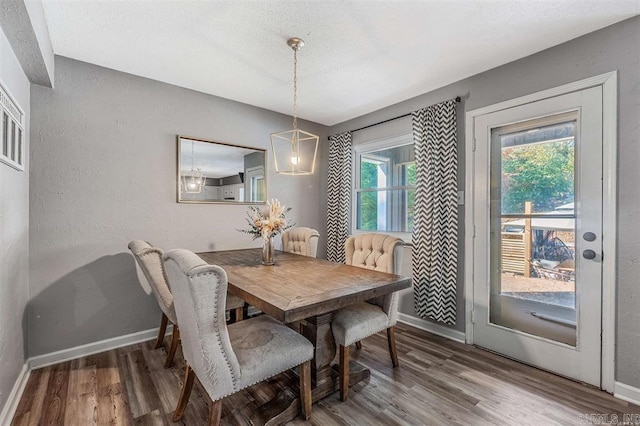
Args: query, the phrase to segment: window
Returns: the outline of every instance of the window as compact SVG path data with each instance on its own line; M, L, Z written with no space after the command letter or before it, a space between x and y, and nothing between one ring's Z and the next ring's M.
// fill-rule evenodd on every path
M0 82L0 112L2 116L0 123L0 133L2 141L2 150L0 154L0 162L4 163L20 171L24 171L24 154L23 121L24 113L8 94Z
M410 135L403 136L355 146L355 189L353 211L354 222L353 227L355 231L378 231L392 233L409 233L413 232L414 216L416 173L414 147L413 141Z

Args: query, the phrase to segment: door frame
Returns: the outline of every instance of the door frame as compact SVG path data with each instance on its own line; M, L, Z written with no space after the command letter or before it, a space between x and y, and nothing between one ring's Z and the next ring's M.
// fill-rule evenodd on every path
M615 375L615 355L616 281L617 199L617 70L607 73L517 98L469 111L465 115L465 188L467 202L465 208L465 330L466 344L473 344L474 302L474 248L475 230L473 177L475 173L474 155L476 142L474 127L476 117L502 110L602 85L603 107L603 211L602 224L603 228L602 299L602 316L601 389L614 393Z

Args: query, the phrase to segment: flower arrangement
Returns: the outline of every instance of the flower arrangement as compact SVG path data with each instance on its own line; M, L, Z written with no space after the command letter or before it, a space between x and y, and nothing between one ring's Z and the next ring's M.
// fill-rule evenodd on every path
M291 211L291 207L287 208L276 199L272 199L271 201L267 201L265 210L255 206L249 206L246 219L250 229L238 231L253 235L254 240L262 236L265 241L295 225L287 223L286 214Z

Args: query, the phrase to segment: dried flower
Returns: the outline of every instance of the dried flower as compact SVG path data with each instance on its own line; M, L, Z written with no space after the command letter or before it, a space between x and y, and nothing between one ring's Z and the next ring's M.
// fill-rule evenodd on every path
M294 226L294 224L287 224L286 215L292 209L284 206L276 199L272 199L271 201L267 201L265 210L255 206L249 206L246 219L250 229L246 230L237 230L252 235L254 240L260 237L266 240Z

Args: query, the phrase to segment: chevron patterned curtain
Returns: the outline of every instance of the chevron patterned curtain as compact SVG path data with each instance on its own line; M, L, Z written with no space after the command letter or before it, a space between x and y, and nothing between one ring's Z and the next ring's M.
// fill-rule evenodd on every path
M352 161L352 136L351 131L330 136L328 182L327 240L327 260L343 263L345 262L344 243L349 235L351 199Z
M451 100L416 111L412 113L416 163L416 188L414 220L412 260L415 310L420 317L429 319L452 325L456 324L456 309L458 209L457 200L457 137L455 100Z

